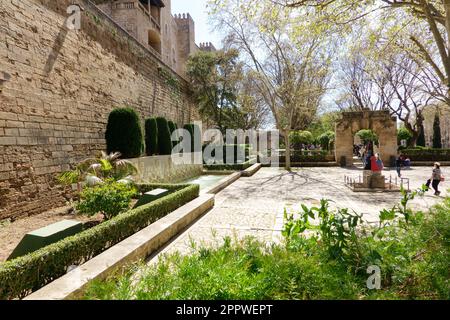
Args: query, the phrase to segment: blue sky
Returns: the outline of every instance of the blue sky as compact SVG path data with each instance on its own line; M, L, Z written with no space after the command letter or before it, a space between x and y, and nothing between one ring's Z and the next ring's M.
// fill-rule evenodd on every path
M196 32L196 43L198 44L201 42L212 42L216 48L221 48L221 37L216 33L212 32L212 28L208 24L208 16L206 10L206 6L207 0L172 0L172 13L189 13L193 18L195 22Z

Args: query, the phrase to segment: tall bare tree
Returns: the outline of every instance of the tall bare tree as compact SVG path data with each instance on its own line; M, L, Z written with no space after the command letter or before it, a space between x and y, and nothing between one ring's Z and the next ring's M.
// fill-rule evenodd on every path
M273 2L285 7L296 8L300 8L305 7L314 8L319 15L325 16L327 21L342 25L349 24L369 15L374 12L383 10L387 15L391 15L393 19L406 13L409 19L413 21L416 30L422 30L427 29L426 33L414 32L409 33L408 38L412 45L409 49L409 53L415 57L418 63L423 62L427 64L434 74L432 78L436 77L439 81L445 92L442 97L449 106L450 104L450 0L373 0L369 1L351 0L273 0ZM395 32L392 32L390 36L395 37L399 35ZM395 28L401 25L399 21Z
M290 10L286 10L268 0L211 0L210 5L210 12L219 30L226 30L229 34L226 40L228 46L238 49L246 55L247 67L253 70L256 87L271 111L277 127L284 138L286 145L286 169L291 170L289 134L300 116L313 114L317 109L316 105L325 92L326 81L313 81L313 77L326 78L329 72L330 51L327 50L325 32L310 21L305 20L301 32L293 32L291 21Z

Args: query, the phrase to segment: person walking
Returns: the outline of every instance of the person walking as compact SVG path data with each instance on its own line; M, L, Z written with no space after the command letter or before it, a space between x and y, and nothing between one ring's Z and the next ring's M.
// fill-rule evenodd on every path
M402 153L399 153L396 159L396 170L399 178L402 178L401 169L401 168L404 164L405 158Z
M442 181L444 181L444 178L442 174L441 167L440 163L435 163L433 170L431 179L427 181L427 187L429 188L431 183L433 189L434 189L436 197L437 195L438 197L441 193L439 190L439 186Z

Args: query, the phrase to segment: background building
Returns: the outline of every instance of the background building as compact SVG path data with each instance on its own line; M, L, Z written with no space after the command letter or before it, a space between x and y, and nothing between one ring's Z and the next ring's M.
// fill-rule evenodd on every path
M442 144L443 148L450 148L450 113L448 107L443 106L439 107L434 106L430 105L431 106L427 106L423 113L425 118L424 125L425 131L426 147L433 147L433 129L435 116L436 112L439 112L440 118L440 126L441 130Z
M195 22L189 14L178 14L172 15L171 8L171 0L117 0L102 1L97 5L116 22L144 46L156 54L165 64L169 66L180 75L185 75L186 62L190 54L194 53L199 50L212 51L216 50L211 43L202 43L200 47L195 44Z

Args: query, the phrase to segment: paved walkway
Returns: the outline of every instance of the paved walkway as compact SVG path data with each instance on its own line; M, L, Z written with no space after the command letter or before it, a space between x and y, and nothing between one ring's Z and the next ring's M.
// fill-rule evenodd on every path
M208 213L166 247L161 253L172 253L176 251L185 254L192 252L194 243L198 246L199 244L214 245L223 243L223 238L227 236L240 239L248 236L252 236L266 242L279 241L283 224L283 218L284 208L294 212L303 204L308 206L319 205L321 199L329 199L334 201L334 206L349 208L364 214L364 219L370 223L378 222L378 216L381 209L391 207L398 203L400 198L400 193L354 193L344 185L344 175L357 176L363 172L357 170L337 168L310 168L300 169L291 174L276 168L264 168L252 177L248 178L243 177L216 195L216 206ZM411 189L419 188L431 175L431 168L414 168L403 172L405 177L411 179ZM436 197L430 192L427 196L414 200L411 204L414 209L425 210L437 203L440 199ZM387 177L396 175L395 171L388 171L383 174ZM444 191L442 196L448 194Z

